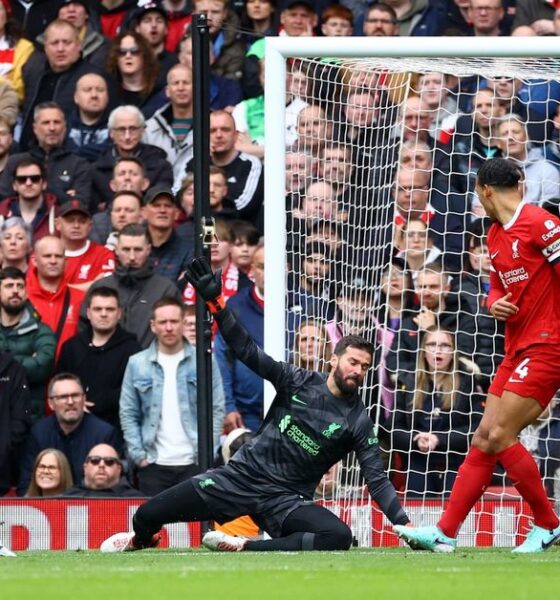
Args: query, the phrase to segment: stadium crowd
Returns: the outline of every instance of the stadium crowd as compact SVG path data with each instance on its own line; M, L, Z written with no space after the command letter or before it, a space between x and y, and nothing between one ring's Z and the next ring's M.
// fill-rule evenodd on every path
M21 0L0 1L0 495L151 496L197 473L196 374L193 330L195 291L183 276L194 252L193 197L193 98L191 14L207 12L210 36L210 205L218 241L210 247L212 268L222 270L223 297L260 347L264 328L264 36L560 36L560 3L542 0L341 0ZM407 75L320 60L289 63L286 101L287 343L293 363L326 371L334 344L344 335L358 334L375 343L376 357L365 395L372 417L380 414L382 445L396 452L396 468L410 476L395 483L412 495L448 492L481 415L482 398L503 355L503 327L487 310L490 264L485 239L489 224L473 189L477 171L487 157L509 156L524 170L525 199L557 214L560 201L560 83L517 79L509 75L459 77L434 71ZM263 381L230 353L219 333L214 342L213 396L214 442L217 451L222 436L242 427L256 432L263 418ZM560 459L560 421L553 406L525 437L546 478L549 494L560 496L557 473ZM267 286L274 291L274 274L267 273Z

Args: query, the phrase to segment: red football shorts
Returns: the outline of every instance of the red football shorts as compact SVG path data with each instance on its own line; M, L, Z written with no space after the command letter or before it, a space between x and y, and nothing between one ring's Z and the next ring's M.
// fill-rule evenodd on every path
M560 350L554 346L540 345L534 345L514 355L506 355L501 363L489 388L488 392L500 397L504 391L509 391L523 397L534 398L544 409L560 387Z

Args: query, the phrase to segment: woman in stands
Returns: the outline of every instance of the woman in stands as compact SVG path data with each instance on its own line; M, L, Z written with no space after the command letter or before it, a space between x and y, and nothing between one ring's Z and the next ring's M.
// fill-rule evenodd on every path
M9 266L19 268L23 273L27 272L29 255L32 249L32 242L31 231L29 227L21 217L9 217L0 227L0 243L1 265L2 269Z
M34 465L30 484L25 495L27 497L45 497L58 496L73 486L73 481L70 466L66 457L60 450L49 448L41 451L37 456Z
M295 338L292 364L310 370L314 370L322 372L326 372L330 369L331 346L328 342L328 338L324 322L317 319L308 319L301 323L296 333Z

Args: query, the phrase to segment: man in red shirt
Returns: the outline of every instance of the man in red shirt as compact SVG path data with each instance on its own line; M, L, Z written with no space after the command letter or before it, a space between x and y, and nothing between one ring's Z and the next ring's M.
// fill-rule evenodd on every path
M92 219L88 208L78 200L73 200L61 206L56 223L56 228L64 244L66 261L65 272L66 278L69 284L86 291L93 281L110 274L115 270L115 260L114 253L103 245L90 241L88 237L92 228Z
M459 471L446 509L437 526L414 528L395 526L395 531L410 544L437 552L450 552L455 549L457 532L471 509L490 483L495 466L499 462L533 512L534 526L523 543L513 550L517 553L534 553L544 551L560 539L560 522L548 499L535 461L518 440L520 431L538 418L560 386L560 220L546 211L522 201L522 171L509 159L495 158L485 161L478 173L476 191L487 214L493 222L488 234L488 247L492 263L490 291L488 301L489 310L495 318L506 322L506 354L490 386L482 420L474 435L471 448Z

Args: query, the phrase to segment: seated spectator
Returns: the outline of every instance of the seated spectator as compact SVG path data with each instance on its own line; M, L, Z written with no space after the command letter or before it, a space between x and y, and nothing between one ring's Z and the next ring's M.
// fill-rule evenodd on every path
M406 270L410 271L414 282L418 273L427 264L439 261L441 263L442 254L441 250L434 245L432 236L427 224L421 219L411 219L403 225L404 243L404 247L402 251L397 254L397 258L402 259L405 265Z
M314 6L305 0L288 0L285 4L280 14L280 35L292 37L309 36L313 36L318 23L318 16L314 10Z
M297 138L293 144L289 149L295 152L300 152L308 154L314 157L319 156L324 146L332 137L332 128L330 123L323 108L316 105L309 105L299 111L297 118L297 124L296 128Z
M9 3L4 0L0 3L0 40L2 47L2 79L17 93L16 112L13 119L10 117L10 125L14 126L17 115L17 104L22 104L25 96L25 92L22 71L23 67L33 52L34 48L32 43L23 34L20 24L14 16L12 12L12 8ZM2 111L4 117L8 117L6 113Z
M239 31L240 23L237 14L230 8L227 0L193 0L193 13L207 12L210 41L215 59L210 67L213 74L238 81L241 77L245 51L245 45Z
M516 2L515 18L513 24L513 28L512 35L528 35L531 33L525 29L527 28L531 30L533 35L551 35L554 31L554 25L553 23L555 7L553 3L543 2L539 0L525 0L522 2ZM522 28L526 30L520 32Z
M340 207L349 206L350 213L355 206L356 212L362 212L362 207L358 197L355 185L354 174L355 169L352 156L352 147L348 144L337 143L324 146L318 163L317 174L318 178L328 181L334 190L337 202Z
M172 67L167 74L167 84L165 91L169 102L155 112L153 116L147 121L142 140L147 143L165 150L168 162L173 166L174 184L174 189L178 187L181 179L184 174L185 165L192 158L193 148L193 105L192 74L191 69L179 64Z
M178 52L179 43L189 25L191 24L192 18L191 14L192 8L187 0L162 0L162 4L166 11L167 15L167 24L168 30L165 43L166 50L173 53Z
M164 296L182 298L174 282L156 273L150 259L151 246L146 229L143 225L131 223L123 227L119 234L115 252L118 263L114 273L93 283L88 292L88 296L98 287L109 287L117 291L121 302L122 312L120 323L123 328L136 336L142 348L148 347L154 338L154 334L150 327L151 307L155 301ZM83 302L81 309L81 319L85 321L87 314L87 302Z
M363 35L367 37L391 37L399 35L399 25L397 19L397 15L394 8L389 4L378 2L373 2L366 10L363 20Z
M59 496L72 487L73 483L72 473L68 460L62 451L52 448L46 448L38 453L33 466L29 487L25 493L25 497L48 497Z
M46 173L42 161L31 157L23 157L14 165L12 186L15 196L10 195L0 202L0 213L5 219L18 218L30 229L33 243L45 236L55 232L50 230L58 203L56 196L46 191L47 186Z
M319 319L309 319L301 322L298 329L295 334L295 338L292 358L290 362L296 366L312 371L327 372L330 370L330 360L332 349L328 339L325 322Z
M97 444L105 443L118 448L118 438L114 428L89 412L85 412L86 394L78 377L69 373L59 373L52 378L48 387L48 402L53 414L44 417L33 426L27 439L18 489L18 494L23 494L30 484L35 458L41 450L48 448L60 449L66 456L71 468L73 480L78 482L81 478L82 467L89 450Z
M555 166L546 161L540 148L532 146L528 138L526 125L516 116L512 115L503 118L499 124L497 130L498 137L497 142L504 156L511 159L522 168L524 175L524 202L540 205L554 198L557 204L560 194L560 174Z
M31 423L29 390L24 368L9 352L0 351L0 497L5 495L19 479L18 467L21 460L22 449L26 440Z
M439 139L441 130L447 130L446 121L454 122L458 115L458 107L456 101L450 94L450 90L444 73L434 71L421 74L417 85L423 108L427 110L430 114L431 122L429 129L430 136L435 140Z
M287 150L285 157L285 189L287 197L286 205L292 209L300 205L301 197L307 187L310 183L315 172L314 158L307 153Z
M34 422L45 415L45 400L46 384L51 375L54 364L56 341L55 336L50 327L41 322L33 308L29 303L26 288L25 274L15 267L6 267L0 271L0 349L9 353L21 364L25 370L31 398L31 417Z
M68 137L74 146L74 153L78 156L82 157L91 162L97 160L109 146L108 113L109 98L107 84L104 78L96 74L85 74L77 81L74 96L75 108L70 117L68 125Z
M321 15L321 32L325 37L351 36L353 31L353 14L351 10L341 5L335 4L327 7Z
M29 227L21 217L9 217L4 221L0 227L0 244L1 268L14 267L25 273L27 271L32 247L31 231Z
M183 322L183 336L193 347L196 346L196 305L185 305L185 314Z
M244 0L243 10L241 16L241 28L246 46L249 47L257 40L267 36L274 36L278 35L278 31L276 11L276 2L273 0Z
M64 114L59 105L51 102L36 105L33 118L33 131L36 137L36 145L31 145L29 152L18 153L10 156L0 179L0 198L11 194L15 169L22 159L34 159L43 165L46 173L46 188L62 203L76 197L88 202L91 194L91 180L90 165L86 160L75 155L65 143L67 127Z
M160 94L162 87L158 87L159 66L158 61L150 45L142 35L134 31L124 31L120 32L112 41L108 56L106 68L108 73L117 81L117 95L120 106L135 106L141 111L145 119L149 119L165 102L165 98Z
M149 189L143 200L143 214L145 218L151 246L150 256L156 273L176 282L192 259L194 248L187 240L178 236L174 229L177 209L175 196L168 187L156 186Z
M56 223L56 228L64 245L65 251L65 278L69 285L87 291L92 282L112 273L115 268L114 253L103 246L89 240L88 237L92 227L92 219L88 208L78 200L73 200L61 206Z
M103 36L111 41L122 29L129 11L137 4L132 0L99 0L96 5L96 9L99 19L100 29Z
M470 5L468 11L469 20L472 26L472 34L477 37L494 36L504 35L500 24L505 17L505 12L503 4L503 0L470 0Z
M99 286L87 298L87 328L68 339L63 345L57 364L56 372L70 372L79 376L87 391L88 399L87 407L90 412L114 427L121 436L118 403L122 381L127 363L131 355L141 351L140 345L134 335L124 330L119 324L122 314L122 309L117 291L111 288Z
M211 70L209 84L209 102L211 111L222 110L235 105L243 100L243 94L241 86L238 80L224 77L216 74ZM178 48L178 55L179 63L187 68L192 72L192 36L189 28L181 39ZM215 61L215 57L212 48L212 44L209 45L209 64L212 66Z
M173 170L166 158L166 154L164 150L141 141L145 126L145 118L136 106L124 105L113 110L109 116L108 125L112 146L93 164L92 171L93 186L92 211L102 210L111 202L113 191L120 191L111 186L111 181L115 176L116 161L120 158L133 158L142 162L145 172L145 176L149 181L149 187L160 185L171 187L173 183Z
M130 223L139 224L143 223L144 219L142 213L142 199L135 191L121 191L115 193L109 213L110 223L110 231L105 240L104 246L114 252L116 247L119 233L125 225ZM98 213L93 217L99 217L106 213Z
M307 73L302 69L301 63L295 62L287 65L286 100L285 118L286 136L286 147L289 148L293 147L298 138L298 129L299 114L303 109L309 106L307 100L309 96L309 83Z
M3 172L7 164L14 141L13 138L13 125L12 120L7 117L4 111L1 112L4 114L0 114L0 177ZM0 96L2 95L0 90Z
M229 195L227 181L227 176L224 170L214 165L210 165L209 170L209 197L210 213L212 217L227 220L238 219L238 212L234 203L230 200Z
M177 194L177 198L179 202L180 208L177 212L177 216L175 225L177 234L182 238L187 239L194 248L194 234L195 236L193 217L194 219L194 176L192 173L185 176L181 186Z
M249 279L253 280L252 264L254 255L258 247L260 239L259 233L255 227L245 221L237 220L231 223L231 227L233 242L230 248L230 255L232 262L239 270L247 275Z
M83 466L83 479L72 487L63 493L64 497L108 498L140 497L144 495L133 487L124 476L124 470L123 465L115 448L110 445L102 443L91 448L86 457Z
M469 447L471 438L481 419L483 396L471 364L466 363L457 353L454 333L436 326L432 326L427 329L419 350L418 366L415 372L399 372L394 417L385 425L391 436L391 447L403 453L407 461L406 495L410 497L449 493L459 468Z

